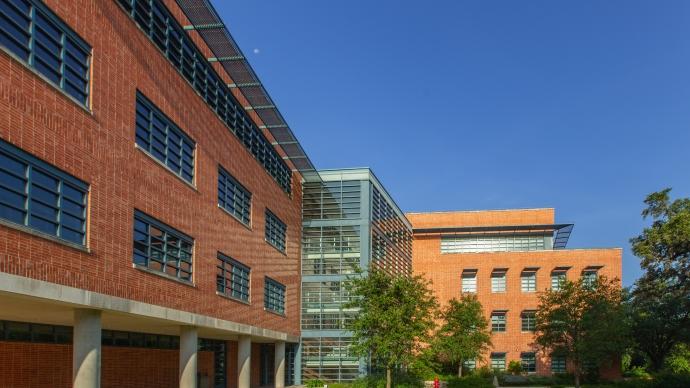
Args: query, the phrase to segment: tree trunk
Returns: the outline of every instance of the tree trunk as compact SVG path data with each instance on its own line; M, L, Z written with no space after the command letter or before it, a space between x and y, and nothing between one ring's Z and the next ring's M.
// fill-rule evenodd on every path
M387 367L386 372L386 388L390 388L392 387L391 368L389 367Z
M576 371L574 375L575 382L575 386L576 388L580 388L580 372L578 371Z
M460 360L459 366L458 369L458 377L460 378L462 377L463 361L464 360Z

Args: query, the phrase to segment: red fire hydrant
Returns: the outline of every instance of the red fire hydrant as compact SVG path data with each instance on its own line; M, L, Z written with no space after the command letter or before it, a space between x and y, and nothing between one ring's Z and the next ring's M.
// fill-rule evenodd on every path
M440 382L438 377L435 377L434 382L434 388L440 388Z

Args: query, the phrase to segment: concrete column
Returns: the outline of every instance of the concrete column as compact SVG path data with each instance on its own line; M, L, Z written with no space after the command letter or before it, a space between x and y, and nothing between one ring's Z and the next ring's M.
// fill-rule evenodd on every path
M179 366L179 388L196 388L197 362L198 339L197 328L190 326L180 326L180 333Z
M98 310L82 309L75 309L74 314L73 341L73 388L100 388L101 362L101 312Z
M237 388L250 388L251 380L251 337L247 336L239 336L238 341L238 383Z
M274 358L275 376L275 388L285 388L285 351L286 345L284 341L276 341L275 344Z

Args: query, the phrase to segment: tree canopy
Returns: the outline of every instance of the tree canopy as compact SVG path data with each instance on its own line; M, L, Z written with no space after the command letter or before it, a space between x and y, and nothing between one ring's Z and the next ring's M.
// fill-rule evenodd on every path
M372 266L367 276L357 276L351 279L350 290L353 299L345 308L358 308L359 314L346 326L353 332L353 343L350 349L353 354L364 357L370 357L374 365L385 368L387 376L387 388L391 387L391 371L398 366L408 365L429 341L430 335L436 325L434 319L437 307L437 302L430 288L430 282L422 277L403 274L392 274Z
M434 347L437 354L458 367L458 377L462 376L463 361L476 359L489 349L491 342L491 335L488 329L488 321L484 315L481 304L475 294L463 294L459 300L454 298L449 301L447 305L441 313L444 323L437 333L434 342Z
M592 283L582 278L575 282L565 281L558 290L547 290L540 294L538 309L536 315L536 344L548 353L567 357L574 365L575 382L578 387L586 364L599 366L604 362L620 356L627 346L627 335L625 313L622 303L622 293L618 280L609 280L602 276Z

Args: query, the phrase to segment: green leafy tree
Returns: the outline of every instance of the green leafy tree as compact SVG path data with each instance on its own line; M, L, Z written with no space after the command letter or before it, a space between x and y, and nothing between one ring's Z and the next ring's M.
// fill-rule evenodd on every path
M434 347L438 355L449 362L458 366L458 377L462 377L463 363L468 360L476 359L489 349L491 342L491 337L488 327L488 322L483 313L482 306L475 294L465 294L459 299L452 298L441 314L444 323L435 336Z
M684 198L671 201L668 188L648 195L644 201L647 206L642 212L643 219L652 219L652 224L644 229L640 235L631 239L633 253L641 259L641 266L645 271L644 276L638 280L632 293L631 312L631 327L639 349L648 356L651 370L657 371L662 368L667 357L675 346L690 339L690 199Z
M429 341L430 334L435 327L434 317L436 316L437 302L430 287L430 282L421 276L411 276L403 274L392 274L372 266L368 274L352 278L349 287L353 300L345 307L359 309L358 315L347 325L353 334L353 343L350 349L353 354L364 357L370 357L374 364L386 369L386 387L391 388L392 380L391 373L396 367L407 366Z
M580 380L587 364L598 366L621 355L626 348L628 341L625 311L622 302L622 291L618 280L609 280L602 276L591 284L581 278L577 282L565 281L559 290L547 290L539 295L539 304L536 315L536 344L546 352L566 357L573 363L576 388L580 386Z

